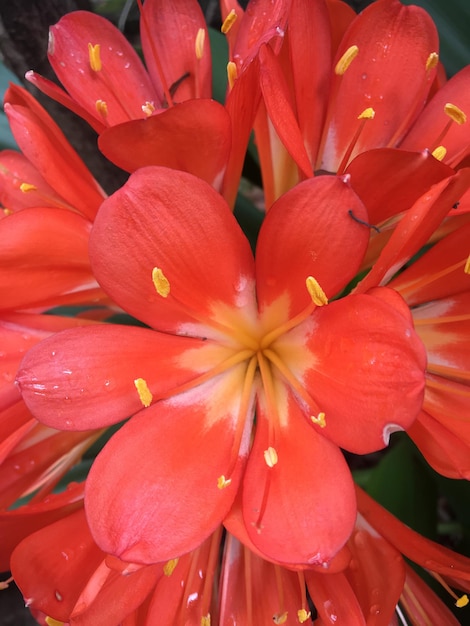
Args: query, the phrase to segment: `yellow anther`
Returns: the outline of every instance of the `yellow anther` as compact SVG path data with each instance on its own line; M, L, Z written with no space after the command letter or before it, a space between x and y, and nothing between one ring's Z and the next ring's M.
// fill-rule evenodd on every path
M449 117L455 122L460 125L464 124L467 118L465 113L459 108L455 105L451 103L446 103L444 106L444 111L448 117Z
M203 28L199 28L196 36L195 43L195 49L196 59L201 60L203 56L205 39L205 31Z
M455 606L459 608L462 608L468 605L469 601L469 599L467 595L465 594L458 598L456 602L455 601Z
M11 209L7 208L3 208L3 212L5 216L8 216L13 214L13 211Z
M311 419L314 424L318 425L322 428L325 428L326 424L325 414L324 412L320 412L317 416L311 416Z
M170 284L168 280L160 268L155 267L152 271L152 280L154 284L156 290L158 294L164 298L167 298L170 292Z
M298 610L297 614L299 623L303 623L306 622L311 616L311 612L307 612L306 610L302 608L303 609Z
M336 75L342 76L346 71L349 67L352 62L356 57L358 55L359 49L357 45L354 45L349 47L339 60L336 65L334 70Z
M264 451L264 457L265 461L268 466L268 467L273 468L278 462L278 456L277 452L274 448L270 446L267 450Z
M88 43L89 59L90 66L93 71L97 72L101 71L102 67L101 59L100 54L100 44L93 45L90 43Z
M439 56L437 52L432 52L428 57L426 63L426 71L433 69L437 66L439 60Z
M104 117L107 117L108 113L108 108L107 103L103 100L100 99L95 102L95 107L98 113Z
M155 107L153 102L146 101L144 105L141 106L143 113L147 116L151 116L155 110Z
M273 616L273 620L274 624L278 625L283 624L285 623L287 619L288 613L286 610L284 613L275 615Z
M211 618L209 612L207 615L202 617L201 620L200 626L211 626Z
M359 119L374 119L375 115L375 111L372 107L368 107L356 118Z
M149 389L145 380L141 378L134 379L134 384L136 388L141 402L144 407L148 407L151 403L153 398L152 394Z
M232 61L229 61L227 65L227 73L229 88L232 89L237 78L238 73L236 64Z
M222 475L218 477L217 482L217 486L219 489L223 489L230 485L232 481L230 480L232 479L226 479L224 475Z
M48 615L45 619L45 624L46 622L47 626L64 626L64 622L57 620L49 616Z
M233 8L226 17L221 27L221 31L223 34L227 34L229 32L237 18L237 14Z
M22 183L19 188L21 192L26 193L32 191L36 191L37 189L37 187L35 185L27 183Z
M435 148L432 152L432 156L438 160L438 161L442 161L445 157L447 153L447 151L445 147L441 145Z
M317 306L323 306L328 304L328 299L322 288L320 286L316 279L309 275L306 280L306 286L314 304Z
M165 576L170 577L177 565L179 560L180 559L176 558L168 561L163 567L163 571Z
M467 274L470 274L470 254L469 257L468 257L464 268L464 272Z

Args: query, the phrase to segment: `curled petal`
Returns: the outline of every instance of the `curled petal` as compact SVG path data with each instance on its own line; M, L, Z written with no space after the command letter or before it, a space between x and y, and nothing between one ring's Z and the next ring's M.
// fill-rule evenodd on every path
M204 329L198 331L199 335L209 331L209 325L232 324L229 320L222 319L220 305L254 313L253 274L253 259L249 244L221 196L205 182L187 173L160 167L148 167L139 170L131 176L128 182L102 205L90 238L90 255L94 271L101 285L125 310L151 326L160 330L185 333L184 323L206 322ZM132 232L135 253L129 257L129 232ZM165 282L165 291L157 286ZM154 283L158 275L160 283Z
M239 368L226 379L203 385L187 393L153 406L127 423L115 434L95 460L87 480L85 503L88 519L94 538L103 550L127 561L142 563L150 563L172 559L195 548L216 529L230 509L238 487L244 459L247 453L247 439L243 425L247 418L247 414L240 415L239 391L243 373ZM251 420L247 419L247 433L250 429ZM242 432L236 427L242 424Z
M414 329L409 312L401 299L393 292L385 289L373 291L373 295L357 296L352 295L316 310L313 316L315 328L308 340L308 347L312 354L313 367L306 371L304 383L314 398L320 410L325 413L326 425L321 432L342 448L361 454L386 447L391 432L409 427L421 409L424 392L424 374L426 360L424 348Z
M279 414L275 416L268 400L260 398L255 438L248 462L243 483L243 516L248 534L255 547L269 558L280 562L294 564L323 565L326 569L329 562L344 545L353 527L356 513L350 472L340 450L315 431L307 422L294 397L282 384L277 391ZM278 431L271 436L269 422L280 421Z
M309 304L311 300L305 285L306 278L310 275L314 277L328 297L332 297L353 278L359 267L369 239L369 229L359 221L367 221L367 212L361 201L344 178L326 176L307 180L295 186L274 203L263 222L258 241L256 256L257 294L261 310L284 292L288 293L290 300L290 315L294 316Z

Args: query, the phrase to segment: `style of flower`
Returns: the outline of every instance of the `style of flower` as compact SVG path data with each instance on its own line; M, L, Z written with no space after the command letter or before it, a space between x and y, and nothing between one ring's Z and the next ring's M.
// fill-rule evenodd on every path
M96 459L87 480L85 505L92 534L101 549L126 561L141 563L163 562L194 549L212 533L228 513L239 490L242 494L242 511L247 533L258 551L283 564L329 564L353 529L356 512L352 479L339 447L361 454L385 447L391 431L409 428L421 408L426 355L413 327L408 307L394 291L383 287L329 302L355 276L367 245L368 231L350 215L366 221L365 208L343 178L323 177L303 182L278 200L262 225L254 261L249 244L223 199L208 184L188 174L164 168L145 168L133 174L127 184L101 205L89 244L94 273L110 297L151 329L106 325L60 333L28 351L17 377L26 403L35 416L46 425L69 430L100 428L137 414L114 435Z
M22 152L4 151L0 153L0 201L4 207L0 225L0 235L3 243L0 252L0 308L7 311L83 303L96 303L107 299L93 277L88 256L88 241L92 222L105 195L83 162L67 141L59 127L33 97L23 88L11 85L5 96L5 110L14 136Z

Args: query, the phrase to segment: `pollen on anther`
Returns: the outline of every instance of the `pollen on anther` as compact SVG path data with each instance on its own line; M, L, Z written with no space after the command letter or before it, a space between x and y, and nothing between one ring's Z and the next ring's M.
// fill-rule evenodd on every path
M205 39L205 31L203 28L199 28L196 36L195 45L195 49L196 59L201 60L203 56Z
M432 156L439 161L442 161L445 157L447 153L447 149L444 146L440 145L435 148L432 152Z
M179 560L180 559L176 558L174 559L170 559L163 567L163 571L165 576L170 577L177 565Z
M237 14L233 8L228 14L225 19L221 27L221 31L223 34L227 34L229 32L237 18Z
M437 52L432 52L428 57L426 63L426 71L433 69L437 66L439 60L439 56Z
M307 612L306 609L302 608L303 609L298 610L297 614L298 620L301 623L303 623L307 621L311 616L311 612Z
M155 107L153 102L146 101L144 105L141 107L144 114L149 117L150 116L152 115L155 110Z
M19 188L21 192L26 193L31 191L35 191L38 189L37 188L34 184L26 183L22 183Z
M470 274L470 254L469 257L467 259L466 263L464 267L464 271L466 274Z
M448 117L449 117L455 122L460 125L464 124L466 122L467 118L466 114L458 107L451 103L446 103L444 106L444 111Z
M202 617L201 620L200 626L211 626L211 617L209 612L208 614Z
M278 462L278 456L277 452L274 448L270 446L269 448L264 451L264 458L266 463L268 467L273 468Z
M236 64L232 61L229 61L227 65L227 73L229 88L232 89L237 78L238 73Z
M100 99L95 102L95 107L98 113L104 117L107 117L108 113L108 108L107 103L103 100Z
M170 292L170 284L168 280L160 268L156 267L152 269L152 280L156 290L159 295L164 298L167 298Z
M274 624L279 625L283 624L287 621L288 613L286 610L285 612L273 616L273 620Z
M372 107L368 107L356 118L359 119L374 119L375 115L375 111Z
M223 489L227 487L232 483L231 479L225 479L227 478L223 475L222 475L218 477L217 482L217 487L222 490Z
M468 594L465 594L460 597L459 597L455 603L455 606L458 608L462 608L468 605L469 603L469 599L467 595Z
M324 412L320 412L317 416L311 416L311 419L314 424L318 425L322 428L326 428L326 421L325 414Z
M328 298L316 279L312 276L308 276L306 280L306 286L309 294L312 299L313 303L317 306L323 306L328 304Z
M138 378L134 380L134 384L138 393L140 401L145 408L149 407L152 401L153 397L151 392L148 386L146 381L142 378Z
M349 67L352 62L356 57L358 55L359 49L357 45L354 45L349 47L339 60L336 65L334 70L336 75L342 76L346 71Z
M48 615L45 619L45 622L47 626L64 626L64 622L57 620L56 619L49 616Z
M98 72L102 70L102 64L100 54L100 44L93 45L90 43L88 43L89 59L90 66L93 71Z

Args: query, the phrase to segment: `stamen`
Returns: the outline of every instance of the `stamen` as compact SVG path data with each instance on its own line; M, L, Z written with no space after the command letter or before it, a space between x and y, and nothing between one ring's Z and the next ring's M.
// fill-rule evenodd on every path
M64 626L65 623L61 621L55 619L49 616L48 615L45 619L45 624L46 622L47 626Z
M229 61L227 65L227 71L228 83L230 90L233 89L234 84L236 79L237 79L238 73L236 64L232 61Z
M170 284L168 280L160 268L154 267L152 271L152 280L156 290L159 295L164 298L167 298L170 293Z
M326 295L316 279L312 276L308 276L306 280L306 286L310 296L311 296L313 303L317 306L323 306L328 304L328 299Z
M211 618L209 613L201 618L201 626L211 626Z
M467 595L465 593L463 596L459 597L455 603L455 606L458 608L462 608L468 605L469 601L469 599Z
M359 50L358 45L353 45L348 48L337 63L334 70L335 74L341 76L344 74L358 54Z
M344 170L348 164L351 156L362 131L366 122L375 118L375 111L372 107L368 107L363 111L359 114L357 118L360 122L352 139L342 159L337 171L337 174L341 174Z
M273 622L277 625L284 624L286 621L288 616L288 612L286 611L281 614L274 615L273 618Z
M165 576L170 577L173 572L178 564L179 558L175 558L168 561L163 567L163 571Z
M151 403L153 398L152 394L149 389L145 380L141 378L134 379L134 384L137 390L140 400L142 404L145 408L149 407Z
M234 9L232 9L226 17L221 27L221 31L223 34L227 34L229 32L237 18L238 17Z
M464 271L466 274L470 274L470 254L465 264Z
M429 574L431 574L442 586L451 596L455 601L455 606L458 608L463 608L469 604L469 597L465 594L459 597L449 586L445 581L438 573L431 571L427 570Z
M311 419L314 424L318 425L322 428L326 428L326 423L325 414L324 412L320 412L317 416L311 416Z
M437 147L432 151L432 156L438 160L439 161L443 161L447 153L447 149L443 146L441 145Z
M141 107L144 114L148 117L152 115L155 110L155 107L153 102L146 101L144 105Z
M98 113L104 117L107 117L108 113L108 108L107 103L103 100L100 99L95 102L95 107Z
M264 458L266 463L268 467L273 468L278 462L278 456L277 452L273 447L269 446L264 452Z
M465 124L467 118L465 113L459 108L455 105L451 103L445 103L444 110L447 116L451 118L455 122L459 125Z
M428 71L434 69L437 65L439 60L439 56L437 52L432 52L428 57L426 63L426 71Z
M195 52L197 60L201 60L203 56L205 39L205 31L203 28L199 28L196 36L195 43Z
M13 214L13 211L12 210L7 208L4 208L2 209L5 216L8 216Z
M19 188L21 192L26 193L32 191L37 191L37 187L33 184L26 183L22 183Z
M14 580L13 576L12 576L7 579L3 581L0 581L0 590L3 590L8 588L10 583Z
M306 609L299 609L297 613L298 621L301 623L303 623L307 621L311 616L311 611L307 612Z
M100 54L100 44L93 45L90 43L88 43L89 59L90 66L93 72L98 72L102 70L102 64Z
M217 480L217 486L219 489L223 489L230 485L232 481L230 480L232 479L226 479L224 475L221 475Z

